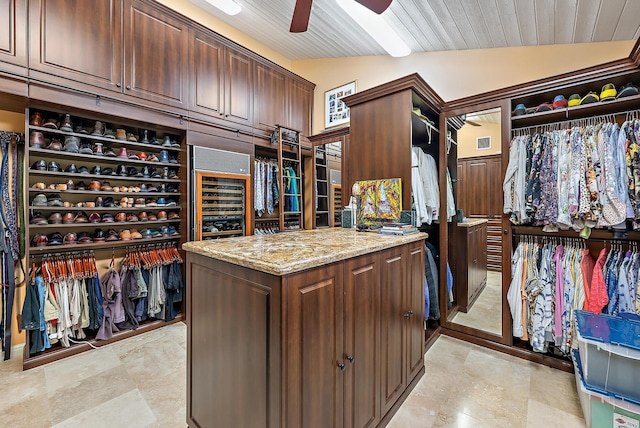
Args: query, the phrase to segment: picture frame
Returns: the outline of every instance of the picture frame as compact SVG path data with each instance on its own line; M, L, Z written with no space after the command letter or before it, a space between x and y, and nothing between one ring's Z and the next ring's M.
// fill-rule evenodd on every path
M330 128L350 123L350 112L348 107L342 102L342 98L352 95L356 92L356 81L354 81L330 90L325 91L325 128Z

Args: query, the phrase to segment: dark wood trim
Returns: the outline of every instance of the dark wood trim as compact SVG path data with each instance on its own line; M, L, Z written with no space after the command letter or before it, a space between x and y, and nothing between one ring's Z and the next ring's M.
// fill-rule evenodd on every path
M308 138L310 142L315 143L325 140L337 140L346 135L349 135L350 131L350 126L333 129L309 136Z
M512 226L513 234L517 236L520 235L524 235L545 236L551 238L563 237L576 238L581 238L579 233L571 229L567 230L560 230L557 232L543 232L542 227L530 226ZM626 238L618 238L614 237L614 232L609 230L603 230L593 229L589 238L589 240L597 239L598 240L611 240L640 241L640 232L634 231L624 231Z
M501 153L498 154L484 155L470 157L460 158L461 159L465 161L481 160L486 159L498 159L502 157Z
M64 348L56 345L56 347L32 357L28 356L29 345L25 342L24 351L23 371L29 369L36 367L74 355L93 349L90 345L99 347L134 336L163 327L170 324L184 321L184 314L179 314L174 320L167 322L160 320L156 320L142 324L135 330L121 330L120 332L114 333L112 338L107 340L98 340L92 339L84 341L85 343L76 344L74 343L68 348Z
M629 55L629 59L634 62L637 66L640 66L640 39L638 39L634 45L630 54Z
M26 78L15 74L7 73L0 72L0 93L2 93L2 101L0 101L0 107L3 107L6 101L4 98L8 95L14 96L27 97L28 93L28 87Z
M570 360L566 360L527 350L522 348L506 345L462 332L443 327L440 334L445 335L504 353L530 361L544 365L570 373L573 373L573 365Z
M417 94L422 100L428 103L433 110L440 111L444 103L443 99L427 84L419 74L415 73L378 86L377 86L344 98L343 101L350 107L385 96L398 92L406 90L411 90Z

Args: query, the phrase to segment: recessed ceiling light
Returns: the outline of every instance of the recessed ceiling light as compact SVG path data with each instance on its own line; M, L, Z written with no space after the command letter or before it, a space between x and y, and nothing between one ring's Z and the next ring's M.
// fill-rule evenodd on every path
M353 0L336 0L339 6L348 13L355 22L359 25L382 47L393 57L400 57L408 55L412 52L410 49L399 36L381 16L372 11Z
M233 0L205 0L206 2L219 9L225 13L229 15L235 15L241 12L242 9L240 5Z

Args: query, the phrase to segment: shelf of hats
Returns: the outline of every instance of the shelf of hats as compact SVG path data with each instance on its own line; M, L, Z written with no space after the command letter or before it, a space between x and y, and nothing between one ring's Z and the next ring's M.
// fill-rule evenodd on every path
M142 310L142 314L109 326L102 326L103 319L74 319L63 329L54 326L54 332L30 331L23 367L29 368L82 351L94 346L159 326L165 322L181 319L182 299L170 301L171 290L157 289L182 278L174 264L180 262L179 245L182 241L181 226L187 213L186 200L183 194L180 159L185 159L181 132L141 124L137 126L127 119L117 122L110 118L92 118L63 112L31 107L27 113L28 148L25 155L27 239L29 261L33 268L44 276L51 275L50 269L60 269L49 280L58 285L66 282L70 294L77 278L83 280L79 289L100 294L99 285L93 290L91 286L110 279L115 272L122 271L121 292L125 294L125 266L147 272L145 287L150 290L129 303L150 302ZM171 270L173 276L160 285L153 283L155 291L151 292L152 279L147 276L154 268Z

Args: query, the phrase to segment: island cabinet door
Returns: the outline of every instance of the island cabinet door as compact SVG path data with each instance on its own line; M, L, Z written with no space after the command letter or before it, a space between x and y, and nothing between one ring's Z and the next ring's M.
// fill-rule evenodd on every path
M335 427L339 428L343 426L343 379L349 363L343 353L343 295L342 264L338 263L291 275L284 279L283 290L285 297L285 308L282 321L284 337L285 356L283 361L286 428L318 428Z
M407 361L408 383L417 375L424 365L424 315L425 307L424 290L425 268L425 250L424 241L420 241L406 246L408 252L407 267L407 302L406 306L407 310L404 317L406 326Z
M344 375L344 428L354 428L375 427L380 419L380 402L379 398L380 384L377 350L379 346L380 278L379 256L374 254L347 260L344 266L344 328L345 332L344 349L344 356L347 360Z
M391 408L404 392L407 383L405 335L406 329L406 320L404 316L407 311L406 304L407 300L406 293L406 253L403 245L381 252L381 282L380 286L381 294L380 300L381 304L380 320L381 332L380 360L381 366L381 406L383 416Z

